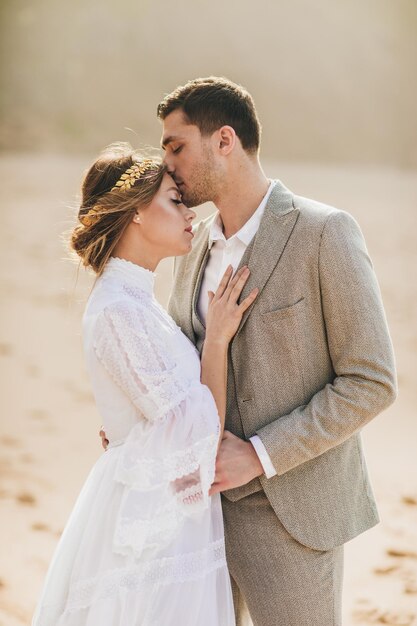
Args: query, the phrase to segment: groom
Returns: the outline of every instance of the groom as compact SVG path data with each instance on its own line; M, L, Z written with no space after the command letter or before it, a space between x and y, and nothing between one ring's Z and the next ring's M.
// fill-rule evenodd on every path
M158 117L162 120L165 161L182 194L183 202L191 207L213 200L219 212L196 226L193 249L188 256L176 259L174 287L170 302L170 313L195 345L201 350L204 339L209 290L215 290L226 267L247 264L252 272L241 298L257 286L261 292L245 315L230 348L226 429L219 453L212 493L222 492L228 562L232 580L239 624L247 604L255 626L336 626L341 624L341 596L343 565L343 544L379 522L361 446L360 432L363 426L393 402L396 392L394 358L378 285L359 226L348 213L293 194L279 181L268 181L259 162L260 126L252 98L244 88L224 78L195 79L166 96L158 107Z

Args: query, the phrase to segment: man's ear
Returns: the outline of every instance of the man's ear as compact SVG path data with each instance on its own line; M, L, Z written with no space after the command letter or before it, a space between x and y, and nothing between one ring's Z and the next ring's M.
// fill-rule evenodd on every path
M223 156L226 156L231 153L235 146L237 138L235 130L230 126L222 126L217 132L218 149Z

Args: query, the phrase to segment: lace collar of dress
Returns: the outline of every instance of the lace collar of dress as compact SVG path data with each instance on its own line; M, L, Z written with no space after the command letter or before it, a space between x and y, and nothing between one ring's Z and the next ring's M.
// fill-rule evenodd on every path
M153 292L156 273L134 263L118 257L111 257L108 261L103 272L103 277L113 277L133 288L137 288L150 294L154 293Z

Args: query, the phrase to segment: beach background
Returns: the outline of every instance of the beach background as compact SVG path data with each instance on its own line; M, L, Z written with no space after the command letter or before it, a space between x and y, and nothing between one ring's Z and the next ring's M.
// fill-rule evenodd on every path
M292 191L350 211L362 227L380 283L397 359L400 391L398 401L364 429L365 452L382 519L381 524L346 545L344 625L391 624L417 626L417 175L417 5L414 0L308 0L209 2L185 0L172 3L140 1L86 0L69 4L47 0L2 0L0 7L0 291L0 383L1 387L0 438L0 626L19 626L29 624L51 555L84 479L102 451L98 434L101 420L94 406L83 360L80 320L94 278L71 261L61 236L73 226L82 174L100 149L113 140L129 141L134 145L158 145L161 129L154 112L162 95L195 76L224 75L246 86L255 98L263 126L262 160L267 175L282 180ZM168 260L158 268L157 296L164 305L169 296L171 268ZM208 215L214 208L208 205L199 209L199 218Z

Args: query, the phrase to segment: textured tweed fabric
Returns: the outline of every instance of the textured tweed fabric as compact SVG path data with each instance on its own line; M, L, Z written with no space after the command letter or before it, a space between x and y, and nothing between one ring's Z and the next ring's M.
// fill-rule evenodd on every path
M230 347L229 360L226 428L244 440L258 433L278 474L268 480L264 475L242 487L227 491L223 495L226 529L232 574L255 616L255 624L304 624L326 626L333 621L306 621L301 595L314 599L311 589L321 579L330 590L330 578L334 585L334 598L317 590L316 603L322 603L323 615L336 615L341 574L341 553L336 548L379 522L361 444L360 431L373 418L392 403L396 395L395 362L378 283L358 224L347 212L294 195L278 180L269 199L257 233L240 262L249 266L251 274L243 292L243 298L256 286L260 291L255 303L247 310ZM208 233L213 216L196 226L193 250L189 255L176 260L173 290L169 306L170 313L195 345L201 350L205 329L195 309L208 252ZM296 605L297 618L287 617L274 621L273 616L281 599L281 607ZM256 598L256 591L270 587L271 606L261 607ZM268 553L273 560L274 582L270 579Z
M304 546L291 537L281 524L264 493L261 491L235 502L223 498L223 509L225 524L227 560L232 581L237 626L249 626L249 613L254 626L341 626L341 604L343 569L343 545L327 551L316 551Z

